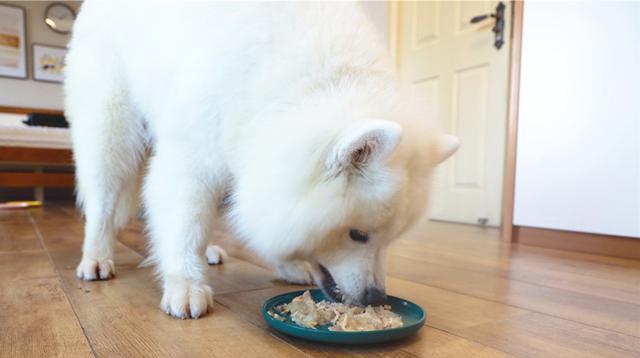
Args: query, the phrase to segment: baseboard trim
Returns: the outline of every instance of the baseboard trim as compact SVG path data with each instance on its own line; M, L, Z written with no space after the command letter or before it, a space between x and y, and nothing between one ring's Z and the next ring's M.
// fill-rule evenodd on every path
M52 187L69 188L75 186L75 178L73 173L44 173L12 172L0 172L0 187L14 188L37 187Z
M565 250L631 259L640 259L640 239L626 237L605 235L537 228L513 226L513 239L515 243L533 246Z

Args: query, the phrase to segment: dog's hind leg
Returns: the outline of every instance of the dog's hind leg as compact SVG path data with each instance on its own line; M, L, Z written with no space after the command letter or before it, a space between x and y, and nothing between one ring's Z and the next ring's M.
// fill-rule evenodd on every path
M82 259L77 269L77 276L84 280L107 279L114 275L113 251L117 232L136 210L138 177L145 144L145 132L141 117L136 112L130 102L127 90L116 62L111 62L108 56L87 47L75 49L72 54L65 90L66 98L66 114L70 120L76 172L78 201L82 207L86 219Z
M215 265L222 264L229 256L226 250L222 246L220 242L229 243L229 240L233 240L229 235L229 230L222 214L223 214L228 210L230 203L230 196L228 192L224 195L221 195L222 199L218 204L216 217L214 221L214 227L212 231L212 237L207 246L205 253L206 258L209 265Z
M222 264L223 262L228 256L227 252L221 247L217 245L211 245L207 246L205 254L207 258L208 265L215 265Z

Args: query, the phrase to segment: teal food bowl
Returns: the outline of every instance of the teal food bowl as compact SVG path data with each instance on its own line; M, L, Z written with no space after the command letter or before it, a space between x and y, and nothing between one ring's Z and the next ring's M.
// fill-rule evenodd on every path
M289 302L294 298L303 294L306 290L299 290L275 296L267 300L262 307L262 315L268 325L278 331L288 335L308 340L328 343L351 344L370 344L388 342L410 336L419 330L424 324L426 316L421 307L414 303L394 296L387 296L386 304L391 306L391 310L401 316L403 321L403 327L393 329L357 332L340 332L330 331L327 326L320 326L315 329L307 328L295 324L287 314L279 313L284 319L283 321L274 318L267 313L276 307ZM320 289L309 290L314 301L318 302L327 299Z

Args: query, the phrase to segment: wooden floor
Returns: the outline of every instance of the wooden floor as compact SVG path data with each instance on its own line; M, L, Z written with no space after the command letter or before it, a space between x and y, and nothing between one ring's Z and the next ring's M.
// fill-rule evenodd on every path
M468 226L426 222L393 245L389 256L387 288L389 293L415 301L427 311L427 324L416 336L401 342L371 347L345 347L314 344L282 336L267 328L259 314L259 307L264 300L276 294L300 288L275 281L270 271L245 260L233 259L222 265L210 268L210 277L216 292L214 313L198 320L175 321L158 310L160 291L149 268L139 268L145 248L139 225L133 225L124 233L116 251L117 278L102 282L81 282L75 278L74 269L79 260L83 227L81 219L69 205L26 211L0 211L0 357L102 356L111 357L254 357L281 356L478 357L491 356L542 357L640 357L640 261L501 244L497 230Z

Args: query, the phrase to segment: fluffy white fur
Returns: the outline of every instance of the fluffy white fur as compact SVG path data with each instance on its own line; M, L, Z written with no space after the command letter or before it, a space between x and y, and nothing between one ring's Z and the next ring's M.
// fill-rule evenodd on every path
M78 276L84 279L108 279L114 274L113 247L116 233L136 210L138 184L144 171L143 195L153 254L164 288L161 309L177 318L198 317L212 307L212 290L206 279L207 260L219 260L220 250L204 251L217 208L225 193L232 193L228 217L237 237L277 267L281 276L300 283L312 278L321 286L330 272L344 301L364 304L372 289L384 290L383 266L385 247L419 217L427 200L428 177L432 167L453 153L457 147L457 139L435 135L422 109L408 102L398 89L395 74L385 51L356 3L120 3L85 2L77 19L67 59L66 112L71 124L80 200L86 216L85 241ZM371 239L365 244L349 238L350 228L366 232ZM151 148L151 156L145 161L146 148Z

